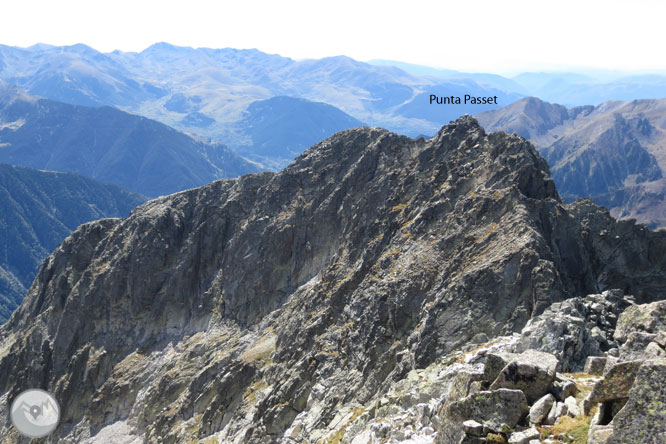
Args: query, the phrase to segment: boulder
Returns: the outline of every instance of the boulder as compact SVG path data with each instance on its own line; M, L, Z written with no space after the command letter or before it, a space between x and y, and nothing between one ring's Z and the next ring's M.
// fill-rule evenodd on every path
M551 392L555 397L559 401L564 401L566 398L576 394L578 391L576 384L571 380L565 380L561 381L554 381L551 388Z
M606 364L607 358L598 356L589 356L586 361L584 368L584 372L593 375L601 376L603 374L604 368Z
M508 444L529 444L532 440L540 438L540 432L536 428L532 427L531 428L518 432L514 432L509 435Z
M610 444L663 444L666 440L666 383L666 359L656 359L644 362L637 372L634 383L629 392L626 404L613 419L614 431L606 443Z
M534 402L547 393L555 377L558 365L557 358L549 353L540 352L535 350L529 350L522 353L502 369L500 373L491 385L489 390L497 390L503 388L521 390L525 395L529 403Z
M613 365L607 372L601 380L596 383L591 393L584 399L584 414L588 415L592 407L598 403L627 398L630 390L634 382L637 373L643 361L627 361L625 362L619 362Z
M545 395L533 404L529 411L529 423L532 425L538 425L542 424L544 420L547 416L556 400L553 395L549 393Z
M630 333L637 331L648 333L657 333L661 330L666 330L666 300L646 304L634 305L629 307L623 311L619 317L613 338L621 342L625 342Z
M568 414L573 417L581 415L581 411L577 401L573 396L570 396L565 399L564 404L566 405Z
M484 371L484 380L491 382L495 380L504 367L517 357L519 355L512 353L505 353L494 352L485 354Z
M442 411L439 442L451 443L458 442L466 435L463 424L468 420L472 420L483 425L489 432L503 431L507 427L512 428L525 417L529 410L526 397L521 390L499 389L491 391L484 391L470 395L462 400L456 401L445 406Z

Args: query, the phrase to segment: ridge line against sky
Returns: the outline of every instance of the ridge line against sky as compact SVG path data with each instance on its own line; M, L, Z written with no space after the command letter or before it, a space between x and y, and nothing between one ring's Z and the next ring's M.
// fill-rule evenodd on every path
M81 0L26 0L5 4L0 19L0 43L24 48L40 42L59 46L84 43L100 51L141 51L155 42L164 41L180 46L220 48L252 48L297 59L318 58L343 54L358 60L385 59L455 70L475 72L514 73L522 71L563 70L573 67L635 71L666 71L666 58L660 57L660 44L663 40L663 19L666 15L666 2L658 0L636 0L630 4L616 0L537 2L531 0L430 2L414 0L407 7L405 2L340 0L335 2L314 2L301 0L233 2L193 0L187 3L171 0L116 1L104 3Z

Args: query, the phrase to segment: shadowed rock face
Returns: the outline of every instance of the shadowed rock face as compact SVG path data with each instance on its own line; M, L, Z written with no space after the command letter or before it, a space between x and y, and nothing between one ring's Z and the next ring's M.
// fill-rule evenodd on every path
M606 211L585 200L568 206L559 199L544 160L522 137L486 133L467 116L443 128L435 138L414 140L371 127L344 131L312 147L281 173L264 173L223 181L148 202L123 220L106 220L83 225L48 258L16 315L0 331L0 392L9 401L26 386L42 386L55 393L62 407L62 424L50 440L104 442L105 436L138 436L145 442L174 442L215 436L220 442L274 442L287 437L308 442L329 437L357 416L393 382L457 349L480 332L490 336L518 330L553 302L607 288L621 288L643 302L666 297L666 234L654 233L628 222L616 223ZM7 442L17 441L8 426L1 432ZM347 409L350 417L335 417Z

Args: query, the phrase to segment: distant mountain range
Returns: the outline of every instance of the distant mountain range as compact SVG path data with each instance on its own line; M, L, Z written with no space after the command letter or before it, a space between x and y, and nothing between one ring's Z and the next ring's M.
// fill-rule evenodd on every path
M561 105L551 104L535 98L526 98L500 109L478 114L477 119L489 131L514 132L532 141L551 166L551 172L561 194L567 201L582 197L592 197L597 203L609 207L613 215L620 218L634 218L653 227L666 227L666 138L666 99L638 100L626 102L618 101L606 102L598 106L585 106L568 109Z
M597 104L610 100L666 97L666 74L637 74L605 71L578 73L559 72L525 73L509 78L491 73L469 73L379 59L366 64L343 56L300 61L255 50L194 48L158 43L139 53L118 51L103 53L82 44L61 47L42 44L21 48L0 45L0 78L35 95L70 104L92 106L112 106L156 120L182 131L199 135L224 144L255 159L262 159L265 167L275 169L285 164L285 155L308 146L300 134L284 138L285 151L266 145L247 122L257 110L268 105L253 104L277 97L288 97L326 104L339 109L331 111L333 121L340 111L359 121L372 126L380 126L411 136L434 134L442 125L464 114L474 114L508 105L522 97L532 96L570 106ZM498 96L497 105L430 105L430 94L441 96ZM306 120L298 132L330 136L326 126ZM258 136L261 142L255 147L252 143ZM269 130L280 131L279 125Z
M158 122L109 107L90 107L66 104L30 96L9 85L0 86L0 162L38 169L76 172L100 181L115 184L148 196L164 195L205 184L220 178L236 177L246 173L259 171L259 167L241 157L222 145L203 142Z
M0 46L0 79L19 86L32 93L51 99L79 105L114 106L158 120L175 128L220 140L232 147L243 145L249 135L238 131L237 124L253 102L279 96L286 96L327 103L370 125L380 125L411 135L435 133L443 122L452 120L465 113L473 113L496 107L468 105L445 107L428 105L429 94L497 96L499 105L507 105L522 96L506 89L481 84L471 79L440 79L413 75L393 66L376 66L343 56L299 61L254 50L191 48L158 43L139 53L115 52L104 54L84 45L61 47L38 45L28 48Z
M586 70L582 72L526 72L508 78L496 74L460 72L455 70L441 69L389 60L373 60L368 63L380 66L393 66L398 67L411 74L433 77L441 79L470 79L480 84L527 96L532 96L571 107L591 104L596 105L609 100L631 100L645 98L659 98L666 97L666 73L638 73L622 71L598 70Z
M147 197L121 189L114 185L105 185L77 174L36 171L25 168L0 164L0 323L4 322L20 302L34 278L42 261L80 224L102 218L127 216L131 209L146 201Z

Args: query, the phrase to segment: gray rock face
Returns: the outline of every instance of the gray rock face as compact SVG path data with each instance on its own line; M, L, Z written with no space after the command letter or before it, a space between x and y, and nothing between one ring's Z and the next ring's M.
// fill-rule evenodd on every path
M459 442L462 437L464 421L470 419L482 424L490 431L494 432L501 431L506 427L512 428L530 411L524 394L521 390L499 389L491 391L483 391L469 396L459 401L454 402L448 405L442 415L441 433L439 437L441 442Z
M557 359L552 355L534 350L529 350L521 354L507 365L500 373L490 387L491 391L501 388L505 388L522 390L527 398L528 402L533 403L545 394L554 380L557 369L558 363Z
M18 312L0 330L0 396L13 397L25 386L42 386L54 393L62 407L62 423L49 441L107 443L106 437L148 443L194 440L233 443L313 442L354 437L357 422L405 402L416 409L419 394L395 393L395 400L380 406L388 390L431 364L450 357L472 338L519 332L530 318L558 301L607 288L623 288L640 302L666 296L666 233L654 233L628 222L615 223L606 211L586 201L563 205L549 179L547 166L530 145L518 137L484 133L472 118L461 118L429 141L408 139L380 129L366 128L341 132L310 149L279 174L266 173L225 180L146 203L124 220L105 220L81 226L45 262ZM439 418L414 411L416 417L439 429ZM3 442L14 443L17 439L6 425L0 432ZM518 399L517 411L526 415L528 406Z
M664 382L666 378L666 359L647 360L638 371L635 381L630 391L627 402L613 419L614 431L606 443L610 444L656 444L666 442L666 386Z
M666 301L658 301L653 303L633 306L628 308L620 315L615 332L615 339L621 342L628 341L630 333L635 332L653 333L655 334L662 330L666 331Z

